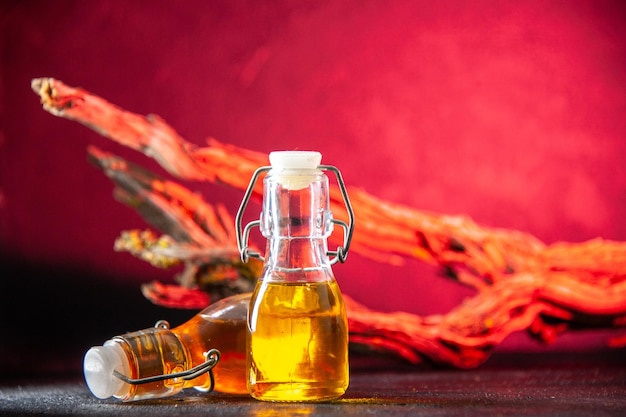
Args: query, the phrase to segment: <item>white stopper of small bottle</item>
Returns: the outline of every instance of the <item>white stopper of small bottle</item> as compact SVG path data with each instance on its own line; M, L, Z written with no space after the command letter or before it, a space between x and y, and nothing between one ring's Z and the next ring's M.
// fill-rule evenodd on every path
M305 188L315 179L315 175L319 172L317 169L321 162L322 157L321 153L314 151L279 151L270 153L269 158L272 169L271 173L281 185L290 190L297 190Z
M130 372L130 367L126 356L121 346L117 343L109 341L102 346L92 347L85 355L83 365L85 379L88 387L95 397L102 399L106 399L112 396L121 397L125 396L130 389L129 385L114 375L112 371L116 370L122 374L128 376Z

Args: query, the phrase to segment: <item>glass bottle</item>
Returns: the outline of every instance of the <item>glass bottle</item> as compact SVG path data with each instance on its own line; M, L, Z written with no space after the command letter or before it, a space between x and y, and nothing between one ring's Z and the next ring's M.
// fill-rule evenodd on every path
M225 298L207 307L185 323L170 330L166 322L158 322L155 327L113 337L101 346L92 347L86 354L84 360L84 374L88 387L95 396L102 399L113 396L124 401L130 401L171 396L186 388L193 387L200 391L209 391L213 385L211 373L203 372L192 379L184 379L179 377L145 383L129 383L115 375L114 371L127 378L134 380L185 372L216 359L207 357L218 350L219 360L212 371L216 391L238 394L247 393L246 383L245 352L247 328L246 320L250 297L250 293Z
M247 362L249 392L255 399L271 401L318 401L334 399L343 395L349 384L348 349L348 331L346 311L340 290L332 272L329 254L335 254L343 262L347 250L340 247L337 252L328 252L327 239L333 231L333 224L340 224L348 229L344 222L333 220L329 200L329 182L320 165L322 155L317 152L272 152L270 156L271 167L259 168L252 180L237 217L238 243L244 260L251 256L262 258L260 254L250 251L242 241L247 240L250 227L258 225L267 241L263 271L253 293L248 314ZM260 220L249 224L241 237L239 233L242 214L257 177L263 171L269 171L264 179L263 206ZM344 192L344 197L351 217L351 208Z

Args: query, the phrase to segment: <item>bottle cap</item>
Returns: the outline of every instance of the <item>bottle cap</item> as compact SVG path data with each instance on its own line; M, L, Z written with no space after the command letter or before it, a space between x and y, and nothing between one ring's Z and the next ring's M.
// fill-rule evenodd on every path
M85 355L84 360L84 374L87 385L96 398L104 399L114 396L123 397L128 393L130 386L113 374L114 369L124 375L129 375L130 369L126 356L122 348L118 343L112 342L108 342L101 346L92 347Z
M322 157L321 152L311 151L278 151L274 152L271 152L269 156L270 163L273 169L279 170L288 169L315 169L320 165Z
M269 158L272 169L271 173L275 176L277 181L286 188L290 190L297 190L305 188L314 180L317 169L321 162L322 156L320 152L312 151L279 151L270 153Z

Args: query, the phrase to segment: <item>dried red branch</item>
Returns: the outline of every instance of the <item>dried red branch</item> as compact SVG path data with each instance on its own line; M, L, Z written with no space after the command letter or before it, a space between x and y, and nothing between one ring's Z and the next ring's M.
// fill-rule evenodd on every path
M176 183L161 178L121 158L91 146L88 150L90 159L98 167L116 184L115 194L118 199L138 211L144 219L166 235L158 237L149 231L126 231L115 241L115 250L127 251L157 267L169 267L179 264L184 264L184 270L177 278L179 284L193 300L177 301L183 299L180 292L167 296L163 289L175 290L169 287L147 287L142 291L155 303L168 306L178 305L185 308L199 308L204 299L193 292L198 287L210 295L213 300L232 294L251 291L261 266L257 260L246 263L240 261L233 228L234 220L222 205L214 206L205 202L201 196Z
M406 313L383 313L370 310L347 297L352 342L365 344L373 349L389 351L415 363L426 357L435 361L461 367L477 366L488 357L492 349L513 332L526 330L541 340L551 341L571 325L586 326L623 327L626 321L626 243L597 239L587 242L546 245L531 235L517 231L479 226L468 217L432 214L380 200L359 189L350 188L349 192L358 222L351 249L375 260L398 264L407 256L442 266L448 276L477 289L476 295L445 315L423 317ZM143 117L123 110L88 92L68 86L57 80L48 78L33 80L33 89L40 95L45 109L55 115L77 121L116 141L153 157L171 174L181 179L217 182L244 190L255 168L267 164L266 155L210 140L207 147L198 147L187 142L162 120L154 116ZM137 169L110 170L126 166L120 159L105 169L123 191L121 200L129 202L140 196L145 201L143 215L159 228L175 234L177 245L193 243L178 252L191 254L231 246L229 226L224 222L217 228L216 218L226 219L225 215L218 216L195 194L174 183L155 179ZM185 295L167 287L156 287L148 296L155 300L165 299L164 303L184 303ZM195 263L188 279L183 281L191 299L200 268L215 264L215 260L208 259ZM335 186L332 191L333 211L341 218L344 212L341 196ZM222 265L237 270L236 263L232 260ZM210 232L213 228L221 230L216 236ZM98 155L99 160L113 157Z
M149 284L142 286L142 293L146 298L154 303L165 307L180 308L199 309L203 308L211 303L211 299L206 292L198 288L186 288L182 286L172 285L165 285L156 281Z
M527 263L528 255L537 253L544 245L533 237L521 232L480 227L467 217L429 214L382 201L358 189L350 188L349 193L353 205L359 208L359 226L354 235L352 245L354 251L378 260L399 264L404 256L449 266L461 265L479 276L491 276L490 280ZM156 160L172 175L184 180L202 180L222 183L242 190L246 188L255 169L268 163L266 155L219 142L214 139L209 139L209 146L200 148L185 141L167 124L155 116L141 116L126 111L84 90L70 87L54 78L33 79L32 87L41 98L45 110L57 116L76 121L119 143L142 152ZM345 211L339 190L334 186L331 192L333 214L345 220ZM259 198L263 187L259 182L255 191ZM482 286L479 281L468 281L471 286ZM377 245L382 241L386 242L385 246Z
M359 337L390 340L413 354L402 353L404 357L414 361L422 355L439 362L465 368L477 366L487 359L494 348L513 332L527 330L545 342L551 342L573 322L583 323L595 316L605 316L605 326L616 325L615 319L626 310L626 282L604 287L581 283L570 277L559 274L549 274L545 276L527 273L511 275L507 280L496 283L446 314L439 316L421 317L405 313L379 313L371 310L349 299L348 306L351 333ZM543 318L558 319L558 324L547 324ZM578 306L594 306L593 311L582 311Z

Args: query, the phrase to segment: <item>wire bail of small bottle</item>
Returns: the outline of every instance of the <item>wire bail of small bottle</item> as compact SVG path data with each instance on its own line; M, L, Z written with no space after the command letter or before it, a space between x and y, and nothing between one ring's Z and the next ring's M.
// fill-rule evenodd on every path
M215 384L215 379L213 373L213 369L219 361L220 357L220 351L216 349L211 349L204 353L205 362L185 371L139 378L131 378L123 374L116 370L113 371L113 375L117 378L131 385L138 385L155 382L173 379L180 379L187 381L198 377L206 373L209 374L210 383L208 388L201 390L204 392L209 392L213 391ZM158 329L169 329L169 323L164 320L159 320L154 327Z
M272 166L264 166L255 170L243 198L237 214L235 223L236 229L237 244L243 262L247 262L249 258L257 258L264 262L264 257L258 252L251 249L248 245L250 230L254 227L260 227L261 220L252 221L242 228L243 215L246 209L258 179L262 174L271 170ZM320 165L316 168L323 171L330 171L334 173L348 214L349 223L336 219L332 219L332 223L342 227L344 236L344 242L342 246L338 246L336 250L326 252L330 259L330 265L334 264L338 261L342 263L346 261L351 241L354 228L354 214L341 173L337 167L329 165Z

